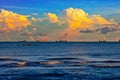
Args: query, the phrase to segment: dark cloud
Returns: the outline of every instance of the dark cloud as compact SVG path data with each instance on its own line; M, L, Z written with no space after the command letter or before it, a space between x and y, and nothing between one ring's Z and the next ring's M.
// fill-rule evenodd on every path
M88 30L82 30L79 32L84 33L94 33L96 31L92 30L90 30L86 29Z
M100 32L102 34L106 34L110 32L115 32L119 30L120 30L120 28L118 27L105 27L97 29L96 28L96 32Z
M108 34L110 32L115 32L120 30L120 27L116 26L118 27L104 27L93 30L81 30L80 33L91 33L100 32L102 34Z

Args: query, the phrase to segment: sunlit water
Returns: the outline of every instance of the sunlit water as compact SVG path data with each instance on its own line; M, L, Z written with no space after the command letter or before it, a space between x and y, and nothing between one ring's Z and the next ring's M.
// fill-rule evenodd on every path
M120 43L73 43L36 43L23 43L21 42L17 43L13 42L15 43L0 43L0 80L120 80Z

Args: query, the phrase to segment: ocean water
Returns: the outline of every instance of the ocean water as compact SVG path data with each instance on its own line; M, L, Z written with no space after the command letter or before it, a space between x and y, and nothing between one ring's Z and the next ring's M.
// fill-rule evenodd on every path
M0 80L120 80L120 43L118 42L78 42L80 43L70 42L63 43L61 42L49 42L45 43L31 42L1 42L0 45Z

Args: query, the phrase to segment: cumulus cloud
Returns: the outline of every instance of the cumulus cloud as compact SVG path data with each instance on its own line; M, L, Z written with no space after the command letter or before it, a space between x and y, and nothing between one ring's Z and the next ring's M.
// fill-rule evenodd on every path
M1 25L0 30L8 31L12 30L13 31L19 31L23 28L28 26L29 24L30 26L30 21L28 20L26 16L15 13L13 13L13 12L2 9L0 13L0 22L1 22L6 26L2 26Z
M57 15L53 13L47 13L47 16L50 22L55 23L57 23L59 21Z
M80 9L68 8L67 10L66 8L65 14L67 18L66 19L67 22L69 27L72 29L82 28L86 28L90 26L93 22L89 17L88 19L88 15L84 10Z
M74 30L77 29L83 29L90 28L90 27L95 25L96 24L100 25L107 24L112 24L112 22L111 22L99 15L87 15L89 14L84 11L85 10L75 8L69 8L65 10L66 21L68 25L69 28Z
M111 24L113 23L109 21L99 15L92 15L91 18L92 21L93 19L94 24Z
M106 19L99 15L90 15L82 9L76 8L68 8L64 10L66 11L65 12L63 16L60 16L59 21L58 23L62 22L60 21L65 22L63 23L67 25L67 26L65 30L63 30L63 34L66 33L68 33L68 37L70 38L74 38L79 36L80 34L79 30L86 30L88 31L80 31L83 32L89 33L92 32L90 33L94 32L88 29L90 29L94 28L95 25L106 25L104 24L108 25L106 24L112 24L112 22Z
M24 15L19 14L11 12L12 11L7 11L2 9L0 13L0 31L7 31L5 32L14 31L21 31L21 36L25 37L28 36L30 40L39 40L39 37L43 38L40 40L42 41L46 41L48 40L48 36L45 34L41 33L42 30L41 31L38 29L48 30L49 29L52 31L46 31L48 35L50 33L49 37L50 36L51 38L51 34L55 33L55 29L58 30L57 34L53 35L55 36L59 36L60 37L64 35L65 34L67 34L67 38L74 38L74 39L80 35L80 33L91 33L100 32L102 34L106 34L110 32L115 32L119 30L118 27L114 27L114 25L110 27L103 27L103 25L113 24L114 22L114 20L108 20L101 16L96 14L90 15L82 9L78 8L67 8L64 13L59 16L53 13L48 13L46 14L47 18L46 17L34 18L35 15L38 15L36 14L35 14L32 16L28 17ZM56 29L55 28L55 25L56 27L58 23L59 27ZM48 20L51 22L46 24L46 21L48 21ZM50 26L54 26L54 27L50 28L47 27ZM29 25L29 28L25 28L26 27ZM28 32L25 32L25 30L28 30ZM50 24L52 23L57 23L55 24ZM40 28L40 26L44 26L42 27ZM49 32L53 31L52 32L52 33ZM32 24L31 26L30 24ZM59 28L59 30L57 29Z
M90 30L93 29L97 29L95 28L96 24L101 30L101 26L111 24L115 23L113 22L115 21L108 20L103 17L100 15L95 15L97 14L90 15L82 9L78 8L67 8L66 10L65 8L65 13L63 13L60 17L59 15L59 19L58 21L58 16L56 14L52 13L47 13L47 16L51 23L55 23L59 24L60 23L64 25L66 25L66 29L65 27L60 34L64 35L65 33L69 34L66 36L70 38L76 37L80 35L80 31L82 33L88 33L99 32L97 31L92 30L94 31ZM100 30L99 31L100 33Z

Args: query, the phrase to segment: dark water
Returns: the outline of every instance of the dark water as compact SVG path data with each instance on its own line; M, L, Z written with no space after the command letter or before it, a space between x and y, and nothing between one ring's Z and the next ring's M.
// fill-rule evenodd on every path
M15 43L0 43L0 80L120 80L120 43L95 43L48 43L17 43L13 42Z

